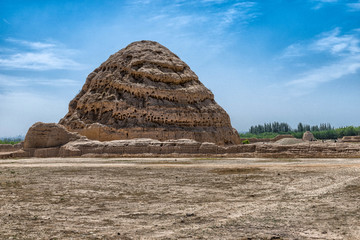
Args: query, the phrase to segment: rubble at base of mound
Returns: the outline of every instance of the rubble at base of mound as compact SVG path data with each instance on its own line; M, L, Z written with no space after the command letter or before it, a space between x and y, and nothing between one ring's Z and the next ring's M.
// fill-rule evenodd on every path
M49 142L47 138L38 138L36 147L27 143L30 137L26 136L23 149L16 149L16 151L0 153L0 158L29 157L126 157L130 156L143 157L206 157L210 156L219 157L269 157L282 158L286 157L295 158L309 158L360 157L360 144L355 143L314 141L312 142L302 142L302 140L285 138L273 143L237 144L239 145L220 146L210 142L200 142L190 139L182 139L162 141L148 138L106 141L91 140L85 137L73 134L65 129L61 125L53 123L49 124L37 123L28 134L33 134L37 128L61 132L63 136L67 136L68 142L64 141L62 137L62 142ZM300 141L300 143L295 143L295 141Z

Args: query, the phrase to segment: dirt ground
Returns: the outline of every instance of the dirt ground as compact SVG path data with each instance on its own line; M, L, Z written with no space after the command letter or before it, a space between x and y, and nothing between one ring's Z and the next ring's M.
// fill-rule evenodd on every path
M360 239L360 159L189 159L180 158L156 159L145 158L123 159L93 159L56 158L52 159L34 159L0 160L0 239Z

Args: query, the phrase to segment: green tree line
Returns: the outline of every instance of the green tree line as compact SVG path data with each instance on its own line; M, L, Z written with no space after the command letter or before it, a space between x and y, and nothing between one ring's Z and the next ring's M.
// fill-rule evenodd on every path
M271 138L276 136L280 134L290 134L297 138L302 138L303 133L306 131L311 131L316 139L334 139L341 138L344 136L353 136L360 135L360 127L349 126L347 127L335 128L328 123L324 123L317 125L312 126L304 123L299 123L295 129L291 128L287 123L274 122L272 123L267 123L260 125L251 126L248 133L239 135L243 138Z
M18 143L24 140L24 137L20 136L16 137L6 138L0 138L0 144L13 144L13 145Z

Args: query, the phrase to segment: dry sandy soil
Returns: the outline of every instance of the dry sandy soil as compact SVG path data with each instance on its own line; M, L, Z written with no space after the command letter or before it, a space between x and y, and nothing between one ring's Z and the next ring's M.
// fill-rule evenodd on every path
M0 239L360 239L360 159L183 159L152 159L148 158L120 159L58 159L34 159L0 160Z

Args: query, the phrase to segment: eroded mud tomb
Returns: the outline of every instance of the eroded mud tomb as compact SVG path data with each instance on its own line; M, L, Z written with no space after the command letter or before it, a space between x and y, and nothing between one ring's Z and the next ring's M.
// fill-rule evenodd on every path
M58 122L63 125L70 131L77 132L90 139L103 141L140 138L150 138L162 141L172 139L191 139L201 142L212 142L219 145L240 143L239 137L236 130L232 128L229 116L222 107L215 102L213 93L202 84L197 76L186 63L164 46L154 41L140 41L132 43L125 48L112 55L89 75L81 91L69 104L69 112Z

